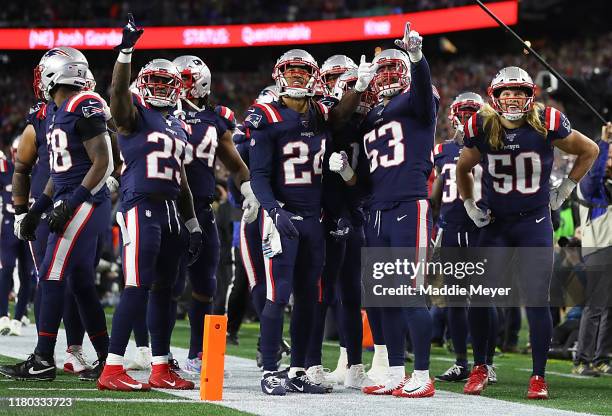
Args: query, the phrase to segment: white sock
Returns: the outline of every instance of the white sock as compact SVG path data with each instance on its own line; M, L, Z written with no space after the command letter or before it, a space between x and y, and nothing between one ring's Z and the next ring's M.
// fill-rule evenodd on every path
M403 366L390 366L388 372L390 379L394 381L402 379L405 377L405 367Z
M296 377L297 373L297 372L301 371L304 372L305 370L304 368L300 367L290 367L288 374L289 379L290 378L292 378Z
M372 361L372 366L388 366L388 354L386 345L376 345L375 343L374 348L374 355Z
M165 355L161 356L153 356L152 359L152 365L168 364L168 355Z
M114 353L109 353L106 359L106 364L111 365L121 365L123 368L124 357L120 355L112 354Z
M430 378L429 371L430 370L414 370L412 374L413 378L414 376L416 380L425 382L426 381Z
M340 347L340 353L338 361L338 367L342 366L346 367L347 365L347 351L346 347Z

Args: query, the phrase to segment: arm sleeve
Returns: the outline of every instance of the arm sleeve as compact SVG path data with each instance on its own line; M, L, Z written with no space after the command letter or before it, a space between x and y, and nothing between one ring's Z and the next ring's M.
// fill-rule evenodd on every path
M425 121L430 122L435 122L437 115L439 96L436 100L432 83L430 68L424 56L419 62L411 64L411 79L409 99L412 112Z
M251 185L254 193L263 208L268 212L274 208L280 208L280 207L274 196L271 184L274 154L274 140L269 129L257 130L247 130L247 138L250 138L249 157L250 165Z

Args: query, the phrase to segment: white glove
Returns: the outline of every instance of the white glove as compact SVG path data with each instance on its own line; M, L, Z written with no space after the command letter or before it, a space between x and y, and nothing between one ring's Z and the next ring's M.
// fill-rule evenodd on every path
M395 45L400 48L406 51L408 54L411 62L415 63L420 61L423 55L422 52L422 43L423 39L418 32L410 30L411 24L410 22L407 22L405 28L403 39L395 39Z
M474 200L471 198L464 201L464 206L468 215L477 226L477 227L481 228L489 224L491 221L490 209L485 212L477 206Z
M106 184L110 192L117 192L120 186L120 184L118 180L112 176L109 176L106 180Z
M252 222L256 220L258 212L260 205L253 192L251 186L250 181L247 181L241 184L240 191L244 198L243 205L242 203L243 214L242 218L247 224Z
M550 208L554 211L559 209L567 198L573 191L577 184L576 182L569 178L565 178L558 187L554 188L550 190Z
M273 221L271 217L264 210L264 215L262 231L262 246L263 254L265 258L271 258L281 253L282 253L282 246L280 234L275 226Z
M329 160L329 167L331 171L340 174L345 182L348 182L354 176L354 172L348 162L347 154L344 151L332 153Z
M378 64L370 63L366 62L366 57L362 54L360 63L357 71L358 75L356 83L354 89L359 92L363 92L368 88L370 83L374 77L378 68Z
M14 217L14 235L20 240L24 240L21 236L20 230L20 226L22 221L28 213L23 213L21 214L16 214Z

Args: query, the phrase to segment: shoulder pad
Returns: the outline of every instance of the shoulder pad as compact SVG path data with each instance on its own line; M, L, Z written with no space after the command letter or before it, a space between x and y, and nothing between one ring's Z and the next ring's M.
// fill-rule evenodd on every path
M223 106L219 105L215 107L215 112L223 118L229 121L229 122L233 124L235 123L235 118L234 113L230 108Z
M479 129L480 117L478 117L478 113L475 113L465 122L464 127L464 132L466 137L468 138L472 138L478 135L479 133Z
M544 112L540 114L541 121L544 123L546 130L551 131L558 131L563 126L567 131L571 130L571 126L566 116L560 111L553 107L547 106L544 111Z
M98 116L99 117L105 117L105 102L98 94L87 91L88 92L82 92L70 98L65 107L66 112L74 113L80 116L81 114L86 118Z
M266 124L273 124L282 121L282 118L278 110L271 103L263 104L258 103L252 105L247 111L247 115L245 119L245 127L252 129L257 129L264 126Z

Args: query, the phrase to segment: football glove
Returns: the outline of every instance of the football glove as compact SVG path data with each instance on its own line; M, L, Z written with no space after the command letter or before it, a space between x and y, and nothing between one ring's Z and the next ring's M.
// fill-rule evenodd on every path
M347 239L349 235L352 230L352 225L350 221L345 217L341 217L335 221L335 230L331 230L329 233L338 241L342 241Z
M119 190L120 186L119 180L112 175L107 178L106 183L107 188L108 188L111 193L116 192Z
M128 23L124 26L121 44L114 47L114 51L122 51L125 53L129 53L132 51L138 40L142 35L145 29L141 28L137 28L132 14L130 12L128 15Z
M550 207L552 211L558 210L562 206L564 202L571 194L577 184L576 182L569 178L565 178L558 187L556 187L550 190Z
M490 209L485 212L477 206L474 200L471 198L464 201L464 206L468 215L476 225L477 227L481 228L489 224L491 221Z
M257 219L258 212L260 205L253 192L251 186L250 181L247 181L241 184L240 191L244 198L242 205L243 213L242 219L247 223L251 223Z
M280 235L278 231L274 225L273 221L268 214L265 214L263 219L262 240L262 248L263 254L265 258L272 258L278 254L282 253L282 245Z
M335 152L330 155L329 163L329 167L330 171L338 173L343 179L346 182L350 181L354 174L353 170L349 164L347 154L343 151L339 152Z
M358 69L357 80L354 89L359 92L363 92L369 87L370 83L374 77L378 68L378 64L370 63L366 62L366 57L362 54L360 63Z
M48 219L49 228L51 232L56 233L63 233L66 226L72 217L74 213L74 209L70 207L67 201L60 201L60 203L56 205L50 213Z
M402 39L395 39L395 45L408 53L411 62L415 63L420 61L423 55L422 52L422 43L423 39L418 32L411 30L411 23L407 21L405 29L404 35Z
M292 216L292 214L286 211L281 208L273 208L269 213L269 214L273 221L276 228L280 234L280 236L291 239L297 238L299 237L299 233L292 222L292 219L298 220L302 220L303 218L299 216Z
M199 258L201 250L202 244L202 239L203 233L196 218L192 218L184 223L189 231L188 261L188 266L191 266Z
M14 233L17 238L21 240L28 241L36 241L35 231L39 223L40 219L37 215L31 212L15 215L14 226Z

